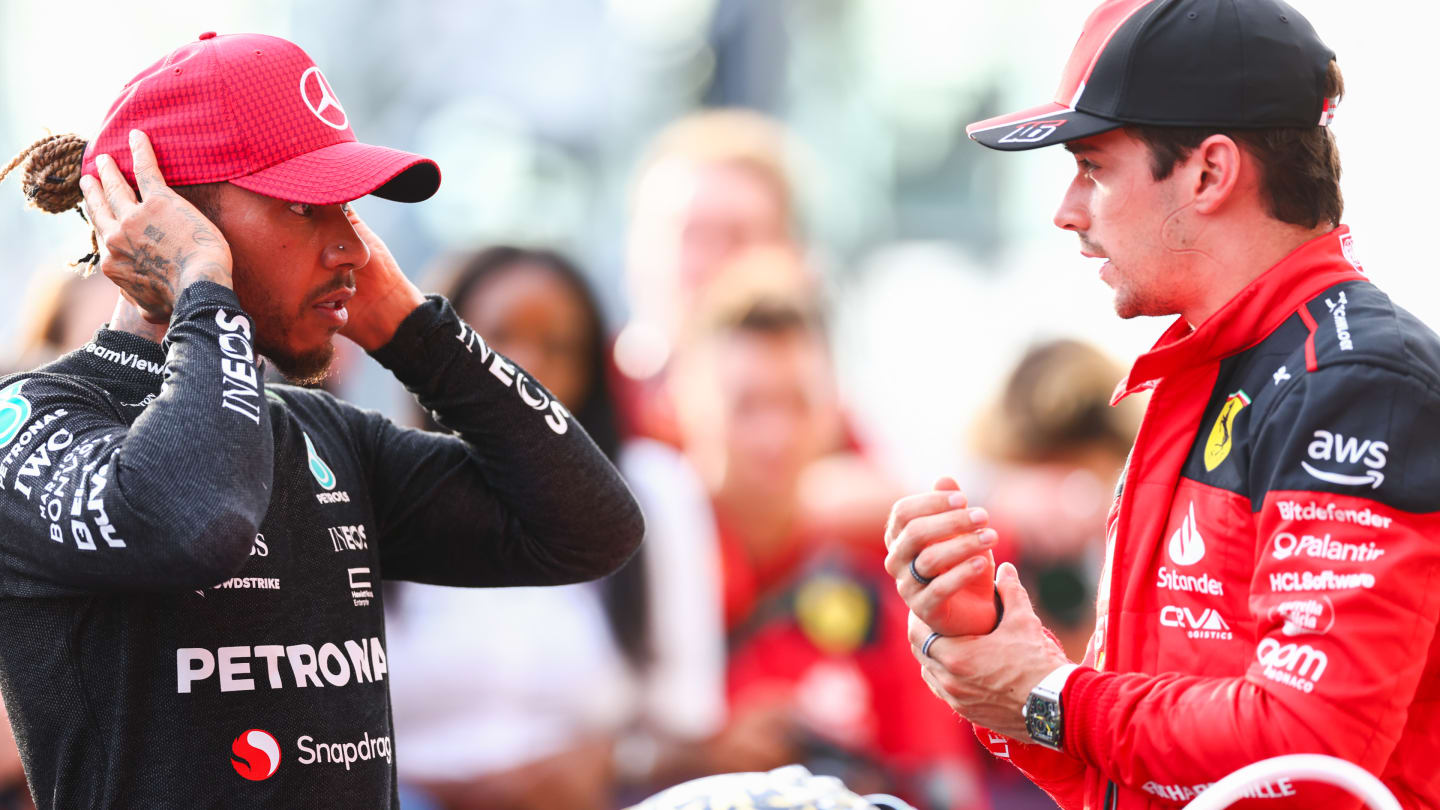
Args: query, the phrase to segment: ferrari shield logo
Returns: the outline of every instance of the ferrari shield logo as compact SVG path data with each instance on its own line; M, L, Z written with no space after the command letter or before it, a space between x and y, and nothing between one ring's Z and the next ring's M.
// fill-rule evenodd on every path
M1228 456L1232 446L1232 431L1235 418L1242 409L1251 403L1251 399L1242 389L1228 396L1210 433L1204 452L1204 463L1207 471L1214 471Z

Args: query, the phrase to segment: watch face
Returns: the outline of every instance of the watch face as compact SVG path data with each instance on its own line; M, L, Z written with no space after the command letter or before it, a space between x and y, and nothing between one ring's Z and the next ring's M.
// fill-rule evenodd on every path
M1057 701L1046 699L1032 694L1027 701L1025 714L1027 730L1035 741L1053 747L1060 747L1062 731L1060 708Z

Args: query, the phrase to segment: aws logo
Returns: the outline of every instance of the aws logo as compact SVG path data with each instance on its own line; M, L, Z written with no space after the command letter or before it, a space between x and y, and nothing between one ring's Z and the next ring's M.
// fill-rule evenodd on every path
M1236 417L1242 409L1251 404L1251 399L1242 389L1227 398L1211 431L1205 448L1203 460L1207 471L1214 471L1228 456L1232 448L1233 426Z
M1336 472L1317 467L1302 459L1301 466L1308 474L1317 479L1338 485L1379 487L1385 479L1383 469L1387 463L1388 443L1384 441L1364 439L1324 430L1315 430L1313 434L1314 439L1307 448L1307 453L1311 460L1326 462L1337 462L1351 467L1358 462L1367 468L1359 475Z
M242 777L252 781L260 781L270 778L276 771L281 761L281 752L277 740L268 732L258 729L251 729L244 732L233 741L232 746L231 764Z

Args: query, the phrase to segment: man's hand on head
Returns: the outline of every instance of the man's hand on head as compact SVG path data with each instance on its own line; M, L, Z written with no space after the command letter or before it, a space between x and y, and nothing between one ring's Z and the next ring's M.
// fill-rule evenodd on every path
M364 222L352 208L348 208L347 215L356 233L369 249L369 262L356 269L356 294L347 304L350 316L347 325L339 332L370 352L383 346L392 339L401 322L425 300L424 295L405 275L383 241Z
M1059 644L1045 632L1013 565L1006 563L998 568L996 584L1004 605L1004 615L995 630L987 635L938 637L924 650L933 630L912 612L909 617L908 635L914 655L921 664L921 675L934 693L971 722L1025 743L1031 740L1024 723L1023 708L1030 692L1048 673L1069 662Z
M96 158L99 180L86 174L80 182L89 216L105 254L100 269L143 314L150 323L167 324L179 293L195 281L205 280L232 287L232 259L230 249L219 229L192 205L169 187L161 173L152 145L144 133L133 130L129 142L139 199L109 154L101 154Z

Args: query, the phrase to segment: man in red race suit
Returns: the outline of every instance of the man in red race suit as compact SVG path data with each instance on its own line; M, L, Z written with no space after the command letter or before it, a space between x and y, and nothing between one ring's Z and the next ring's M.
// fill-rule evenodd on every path
M1071 663L1041 627L1012 566L1002 564L995 580L1004 615L989 635L958 635L966 585L989 566L983 554L997 539L952 480L896 502L887 534L887 567L912 610L911 641L931 689L971 722L993 754L1010 760L1066 808L1161 808L1185 804L1229 772L1259 759L1304 751L1339 756L1379 776L1407 809L1440 804L1440 648L1436 633L1440 591L1440 338L1366 279L1341 214L1340 162L1328 125L1344 86L1334 57L1302 15L1277 0L1110 0L1091 13L1052 103L970 125L969 136L994 150L1020 150L1064 143L1077 165L1054 222L1077 235L1086 256L1109 259L1100 271L1121 317L1179 315L1152 350L1138 358L1114 399L1150 390L1147 412L1109 514L1096 632L1080 665ZM1358 807L1333 788L1278 779L1255 790L1236 807Z

